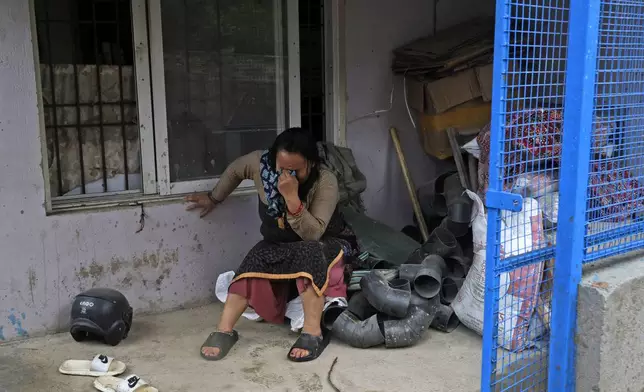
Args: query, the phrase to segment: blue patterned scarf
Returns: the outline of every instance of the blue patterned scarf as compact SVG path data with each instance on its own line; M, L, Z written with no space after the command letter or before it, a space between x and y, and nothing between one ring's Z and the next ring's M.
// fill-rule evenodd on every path
M279 178L281 173L272 168L270 165L268 157L268 150L263 152L260 161L260 173L267 202L267 211L270 216L276 219L283 216L286 210L285 202L277 187ZM291 171L292 176L296 174L295 171Z

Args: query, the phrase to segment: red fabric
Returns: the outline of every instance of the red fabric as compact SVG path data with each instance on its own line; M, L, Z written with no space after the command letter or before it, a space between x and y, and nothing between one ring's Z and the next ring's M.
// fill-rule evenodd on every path
M284 324L286 307L289 293L289 283L292 281L281 281L256 278L247 278L241 279L231 284L228 290L229 294L237 294L247 299L250 307L254 309L256 313L269 323ZM333 266L329 272L327 287L323 294L327 297L346 297L347 293L347 287L344 281L344 263L342 259ZM311 281L306 278L298 278L296 281L297 289L300 294L311 286Z

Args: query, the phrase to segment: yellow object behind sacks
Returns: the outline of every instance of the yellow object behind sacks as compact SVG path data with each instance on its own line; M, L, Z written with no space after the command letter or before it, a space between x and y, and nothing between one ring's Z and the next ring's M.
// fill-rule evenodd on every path
M457 131L479 129L489 123L491 114L491 106L490 102L485 102L480 98L465 103L455 107L443 113L434 115L428 115L422 114L419 116L420 120L419 135L424 151L428 154L441 159L445 159L453 156L446 130L448 128L453 128Z

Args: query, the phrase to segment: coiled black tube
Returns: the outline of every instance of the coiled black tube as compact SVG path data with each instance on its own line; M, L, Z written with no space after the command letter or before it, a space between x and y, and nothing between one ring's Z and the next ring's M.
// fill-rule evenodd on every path
M411 306L408 315L404 318L400 320L388 320L383 322L383 326L385 338L385 344L387 348L396 348L407 347L413 345L419 341L434 317L417 306Z
M363 277L360 282L361 287L365 297L372 306L379 311L388 315L401 318L406 316L410 306L411 294L410 290L406 289L397 289L390 286L383 275L373 269L369 274Z
M379 345L384 342L384 338L377 321L377 314L363 321L360 320L349 311L344 311L336 320L333 325L332 332L335 337L353 347L360 348L367 348Z

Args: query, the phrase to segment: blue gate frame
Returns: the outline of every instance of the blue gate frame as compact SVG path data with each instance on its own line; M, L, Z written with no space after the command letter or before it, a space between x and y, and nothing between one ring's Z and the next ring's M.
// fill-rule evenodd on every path
M489 166L489 186L486 196L488 216L486 281L481 391L573 391L575 387L574 364L577 290L586 249L585 245L589 165L593 122L601 0L547 0L541 1L497 0L496 13L495 52ZM536 204L529 199L544 197L546 191L540 181L528 192L512 192L530 166L533 174L556 178L555 168L544 166L538 155L517 154L518 145L526 146L526 128L541 126L524 113L535 108L544 109L532 114L551 129L558 128L563 139L556 143L546 129L542 135L547 136L543 151L556 151L560 157L558 164L559 201L549 198L550 206L560 211L556 232L550 240L523 231L512 214L542 217L541 207L541 203ZM525 292L536 293L539 319L516 317L509 322L507 314L523 308L524 302L535 305L535 301L519 300L522 294L510 294L514 284ZM540 321L542 333L535 336L529 332ZM538 301L549 297L545 304Z

